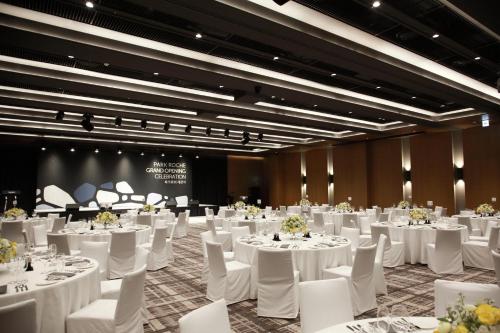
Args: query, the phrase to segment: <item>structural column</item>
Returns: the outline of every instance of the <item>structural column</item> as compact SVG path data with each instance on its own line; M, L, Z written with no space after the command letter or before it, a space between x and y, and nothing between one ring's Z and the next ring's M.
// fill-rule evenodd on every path
M452 138L452 159L454 170L454 200L456 213L460 211L460 210L464 210L466 205L465 200L465 186L463 169L464 167L464 158L463 147L462 130L458 130L451 132Z
M405 137L401 139L401 147L402 165L403 185L402 183L403 189L403 199L411 202L412 198L412 193L411 170L411 160L410 141L410 137Z
M327 164L328 184L328 204L333 206L334 202L334 178L333 157L333 151L332 147L328 147L327 150Z

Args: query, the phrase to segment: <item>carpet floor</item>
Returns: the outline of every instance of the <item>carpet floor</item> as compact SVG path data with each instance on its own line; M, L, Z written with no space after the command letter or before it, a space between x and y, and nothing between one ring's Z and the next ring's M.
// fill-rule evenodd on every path
M209 303L205 296L206 286L200 282L200 277L203 260L199 233L205 230L202 226L190 226L188 237L174 240L175 263L168 267L154 272L148 272L145 288L147 315L147 323L144 327L145 332L178 332L178 319L191 311ZM411 316L433 316L434 308L434 295L433 284L436 279L441 279L482 283L495 283L495 273L491 271L466 267L463 275L436 275L424 265L405 265L392 269L385 268L385 274L388 291L388 295L376 297L378 304L385 304L390 306L400 303L406 306ZM299 318L291 320L257 317L256 300L249 300L228 306L232 330L239 333L256 332L300 332L300 322ZM376 310L372 310L358 317L359 319L376 317Z

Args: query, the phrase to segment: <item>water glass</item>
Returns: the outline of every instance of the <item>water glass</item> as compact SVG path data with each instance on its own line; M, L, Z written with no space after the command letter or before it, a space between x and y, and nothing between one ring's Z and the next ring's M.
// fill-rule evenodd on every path
M389 332L389 330L391 326L391 313L388 307L384 305L380 305L377 310L377 327L380 333L385 332L385 333Z
M405 305L401 304L397 304L392 307L391 311L392 323L392 327L395 332L400 333L406 333L410 331L410 325L403 319L408 316L408 311Z

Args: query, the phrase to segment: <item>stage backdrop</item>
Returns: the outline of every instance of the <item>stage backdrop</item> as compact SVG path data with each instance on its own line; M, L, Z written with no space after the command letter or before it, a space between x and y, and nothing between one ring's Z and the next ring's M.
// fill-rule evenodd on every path
M77 203L85 207L96 207L107 203L117 207L124 205L129 206L132 202L138 205L149 204L162 204L179 196L187 196L192 199L192 167L190 158L180 158L172 155L164 157L148 154L141 156L137 153L124 153L120 156L115 152L103 151L98 154L86 151L77 151L72 153L67 150L53 150L40 153L38 171L36 197L36 205L38 209L62 207L70 203Z

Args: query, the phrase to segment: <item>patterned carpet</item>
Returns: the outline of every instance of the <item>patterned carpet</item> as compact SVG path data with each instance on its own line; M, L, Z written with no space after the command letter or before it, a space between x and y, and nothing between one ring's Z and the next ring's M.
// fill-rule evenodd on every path
M145 290L148 323L144 326L146 332L178 332L178 319L193 310L210 302L205 298L206 286L200 282L200 274L202 266L202 256L199 233L205 230L198 226L191 226L188 238L179 239L174 241L175 264L164 269L154 272L148 272ZM385 269L386 281L389 292L387 296L378 296L377 300L379 304L393 305L399 303L405 304L410 314L416 316L432 316L434 304L433 283L436 278L451 280L485 283L495 283L494 272L480 269L466 268L463 275L451 275L441 276L435 274L423 265L406 265L392 269ZM234 304L229 306L229 313L233 331L238 333L257 332L300 332L300 319L290 320L274 319L257 317L255 299ZM376 310L371 310L358 318L376 317Z

